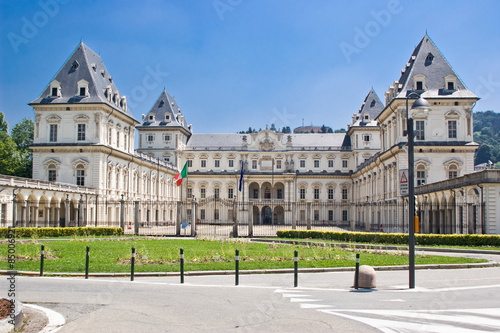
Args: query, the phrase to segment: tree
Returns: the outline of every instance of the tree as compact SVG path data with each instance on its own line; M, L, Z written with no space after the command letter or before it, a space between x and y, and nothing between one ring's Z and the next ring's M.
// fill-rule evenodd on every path
M272 123L270 127L270 128L271 131L275 131L276 133L277 130L274 123Z
M17 124L12 128L11 135L12 140L16 143L19 159L18 169L17 170L16 175L21 177L32 178L32 153L28 146L33 144L34 129L34 125L31 119L24 118L21 122Z
M0 174L7 175L18 176L17 172L19 168L19 162L20 160L16 145L16 144L9 136L6 131L0 131Z
M4 113L0 112L0 131L6 132L7 134L8 130L8 124L5 120L4 117Z

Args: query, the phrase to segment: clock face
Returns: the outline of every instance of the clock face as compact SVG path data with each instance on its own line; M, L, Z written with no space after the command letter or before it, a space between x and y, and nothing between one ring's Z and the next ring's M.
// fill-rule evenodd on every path
M439 137L443 135L443 129L439 128L437 128L433 130L434 136Z

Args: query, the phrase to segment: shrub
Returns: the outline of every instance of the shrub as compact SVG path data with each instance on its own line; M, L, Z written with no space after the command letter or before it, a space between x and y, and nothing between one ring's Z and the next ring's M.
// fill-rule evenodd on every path
M360 232L317 231L311 230L279 230L276 235L281 238L316 239L333 240L345 242L375 243L394 244L404 245L408 244L408 234L400 233L382 233ZM500 246L500 235L482 235L470 234L466 235L452 234L441 235L437 234L415 234L415 243L418 245L442 245L465 246Z
M14 230L16 238L26 237L29 238L58 237L88 236L96 236L119 235L123 235L123 231L122 228L106 227L77 227L57 228L53 227L45 228L31 228L18 227L10 229ZM9 228L0 228L0 237L4 238L8 237Z

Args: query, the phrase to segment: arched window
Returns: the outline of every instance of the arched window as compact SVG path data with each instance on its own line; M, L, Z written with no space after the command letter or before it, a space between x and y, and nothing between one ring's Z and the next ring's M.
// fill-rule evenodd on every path
M78 164L76 167L76 185L83 186L85 186L85 168L83 164Z

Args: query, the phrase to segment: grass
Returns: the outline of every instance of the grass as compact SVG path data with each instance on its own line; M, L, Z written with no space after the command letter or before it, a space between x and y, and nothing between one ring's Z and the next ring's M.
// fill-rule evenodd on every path
M130 272L131 247L136 247L135 272L172 272L179 271L179 248L184 249L186 271L216 270L234 270L235 248L240 251L240 270L262 269L293 268L293 254L296 249L299 254L299 267L355 267L355 253L361 253L361 263L373 266L400 265L408 265L408 258L405 252L386 253L365 250L343 249L325 247L320 244L308 246L254 243L247 240L237 241L185 240L173 239L89 240L54 241L46 242L34 240L15 244L16 256L15 270L26 271L39 271L41 243L45 245L44 272L84 273L85 269L85 256L86 246L90 246L90 272ZM438 264L486 262L486 260L426 255L416 255L416 264ZM0 269L9 269L6 259L7 251L7 244L0 244Z

